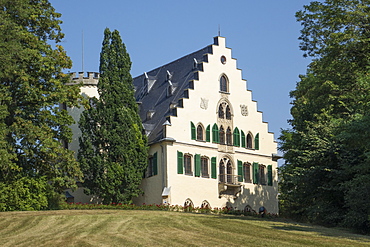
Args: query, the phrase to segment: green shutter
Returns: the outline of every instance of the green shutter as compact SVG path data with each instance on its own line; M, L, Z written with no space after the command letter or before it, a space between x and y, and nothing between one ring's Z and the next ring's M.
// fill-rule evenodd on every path
M195 154L194 159L194 163L195 167L194 168L195 172L195 176L198 177L200 177L201 159L200 154Z
M212 157L211 160L211 178L217 179L217 168L216 161L216 157Z
M192 121L191 123L191 139L194 140L196 139L196 129L194 124L193 123Z
M157 157L157 151L155 154L154 152L153 159L153 175L157 175L158 173Z
M234 146L235 146L239 147L240 145L240 134L238 129L237 126L234 130L233 135L234 142Z
M214 143L219 143L219 132L217 124L214 124L212 128L212 139Z
M245 148L246 146L246 139L244 138L246 138L244 133L245 132L241 131L241 146Z
M210 142L210 125L208 125L206 129L206 142Z
M271 186L273 185L273 181L272 170L272 165L268 165L267 167L268 173L268 185Z
M254 184L258 184L259 182L259 166L258 162L254 162L253 165L253 182Z
M183 174L183 153L178 151L177 154L177 160L178 174Z
M243 166L242 161L239 160L237 161L238 165L238 180L239 182L243 182Z
M259 133L257 133L255 137L255 150L259 150Z

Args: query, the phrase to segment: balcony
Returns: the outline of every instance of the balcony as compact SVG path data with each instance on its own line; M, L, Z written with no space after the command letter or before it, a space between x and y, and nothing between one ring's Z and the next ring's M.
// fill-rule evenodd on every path
M231 196L235 198L237 198L237 196L241 191L241 182L238 181L239 176L238 175L226 174L220 174L219 177L219 183L218 187L219 191L219 197L226 196Z

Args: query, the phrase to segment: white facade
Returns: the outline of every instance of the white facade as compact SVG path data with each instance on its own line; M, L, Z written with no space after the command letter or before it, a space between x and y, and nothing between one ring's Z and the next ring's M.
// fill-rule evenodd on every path
M142 181L143 196L135 200L136 204L168 203L174 205L184 205L190 203L196 208L206 204L212 207L221 207L230 206L241 210L248 206L257 211L260 206L264 206L270 213L278 213L277 184L277 162L272 158L277 151L277 146L273 134L268 132L268 124L262 121L262 113L257 111L257 104L252 99L251 91L246 90L246 81L242 79L242 73L236 66L236 60L232 58L231 49L225 47L225 37L216 37L210 53L206 54L206 62L202 62L202 70L196 71L195 79L189 81L190 89L186 89L185 97L179 99L179 103L175 104L176 111L162 121L169 120L162 126L163 130L160 140L154 141L150 147L149 155L156 156L156 175L152 173ZM214 143L212 130L215 123L219 130L222 125L225 129L230 126L232 136L230 145ZM247 148L245 143L240 139L236 146L234 131L237 126L240 137L243 130L245 141L248 133L252 135L252 148ZM196 164L199 157L208 161L208 175L196 174ZM181 166L181 152L185 163L184 155L190 155L191 171L187 176L185 169L182 174L177 166ZM157 83L162 83L159 71L168 69L165 65L150 76L151 72L146 73L146 77ZM219 117L219 106L224 104L229 106L231 115L230 119ZM203 129L203 140L193 140L191 123L193 123L196 134L199 124ZM227 166L225 170L226 176L222 179L220 167L222 159L226 163L230 161L232 168L227 171ZM257 182L254 178L253 166L257 167L258 171L265 173L258 178L266 181ZM245 164L249 163L250 181L245 180L243 172ZM227 80L226 90L220 90L220 79L223 75ZM212 178L212 163L216 159L216 177ZM209 139L206 138L207 126L210 130ZM258 144L254 143L257 133L259 138ZM141 112L142 118L145 124L145 113ZM175 76L177 72L166 70ZM182 64L181 58L176 63ZM268 169L271 169L272 174L268 174ZM155 106L152 111L157 114ZM173 79L172 84L177 82ZM150 90L147 97L150 97Z

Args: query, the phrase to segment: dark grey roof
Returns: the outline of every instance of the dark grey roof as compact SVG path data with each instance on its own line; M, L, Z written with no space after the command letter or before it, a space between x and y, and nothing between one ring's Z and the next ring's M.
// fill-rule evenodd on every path
M209 46L155 69L135 78L134 77L135 96L140 108L140 115L143 125L148 136L149 143L156 142L163 138L163 124L166 120L170 121L170 116L176 116L177 107L182 107L182 99L188 97L188 89L193 87L193 80L198 80L198 75L197 71L203 70L203 62L207 62L207 54L212 53L212 47L210 44ZM172 87L172 94L167 93L171 85Z

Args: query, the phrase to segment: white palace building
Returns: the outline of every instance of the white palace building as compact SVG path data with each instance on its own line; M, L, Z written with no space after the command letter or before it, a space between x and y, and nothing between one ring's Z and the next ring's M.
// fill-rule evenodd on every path
M259 207L264 206L269 213L278 213L277 143L275 142L273 133L268 132L268 124L262 120L262 113L257 110L257 103L252 100L252 92L246 89L246 81L242 79L242 71L237 68L236 59L232 58L231 49L226 47L225 37L214 37L214 43L202 49L134 78L135 95L140 111L141 120L149 141L148 167L141 185L143 195L134 199L134 204L166 204L199 207L204 206L213 207L231 207L241 210L248 208L258 211ZM89 97L98 96L97 87L99 74L89 72L86 78L82 73L72 81L85 83L80 92ZM81 188L74 192L68 190L68 195L74 198L74 202L89 202L92 198L82 194ZM79 132L77 124L72 126L74 134L73 140L68 147L77 152ZM77 122L82 109L68 109Z

